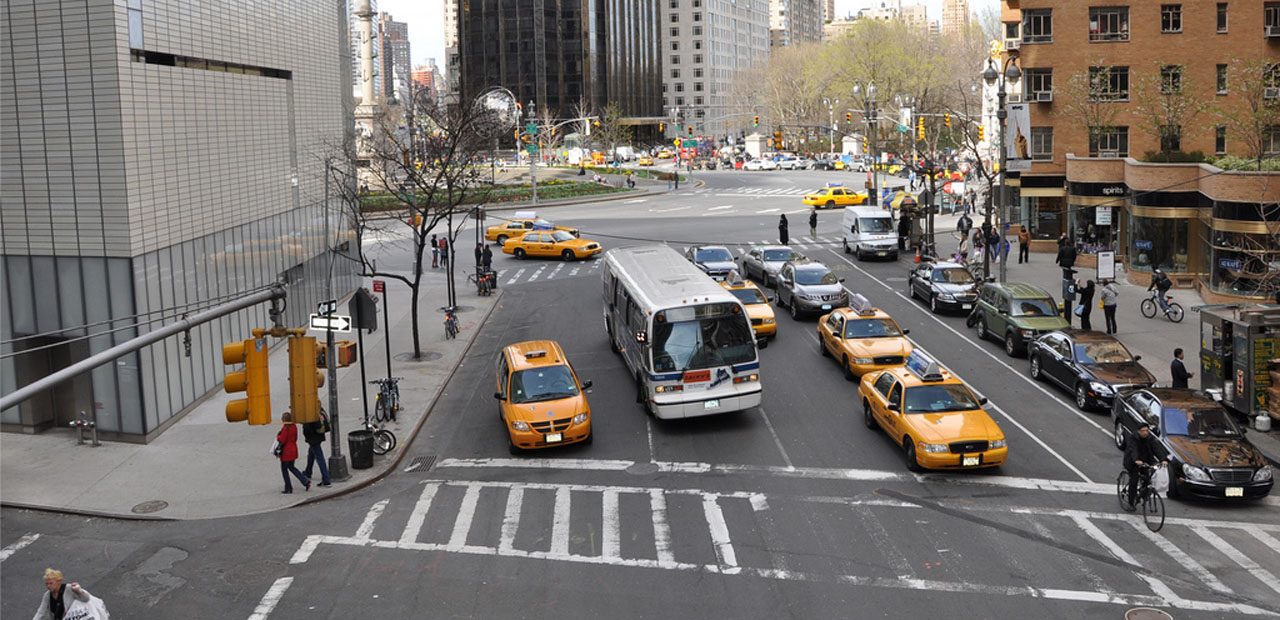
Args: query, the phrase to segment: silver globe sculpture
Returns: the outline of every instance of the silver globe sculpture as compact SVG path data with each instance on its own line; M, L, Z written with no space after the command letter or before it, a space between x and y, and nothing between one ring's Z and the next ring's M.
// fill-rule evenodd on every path
M491 89L481 94L475 101L479 117L478 132L482 135L488 137L496 136L510 131L517 126L520 119L520 111L514 96L509 90L500 87Z

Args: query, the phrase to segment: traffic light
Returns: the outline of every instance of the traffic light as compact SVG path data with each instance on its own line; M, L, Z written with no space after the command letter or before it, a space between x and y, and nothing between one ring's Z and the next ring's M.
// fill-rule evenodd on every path
M665 123L660 122L659 124L659 128L660 132L664 132L665 130Z
M324 378L317 368L317 345L315 337L303 336L290 336L288 340L290 402L293 421L300 424L319 421L320 402L317 391L324 383Z
M782 132L777 130L773 132L774 140L774 144L777 149L782 149L783 145Z
M693 129L691 125L689 125L688 127L687 125L688 135L691 139L692 138L694 134L693 133Z
M271 414L267 338L263 337L225 344L222 354L224 365L233 365L244 364L244 369L226 373L224 380L224 391L229 394L245 392L246 398L230 401L226 406L225 413L227 421L233 423L247 421L251 425L261 425L272 424Z
M925 125L923 117L919 117L917 125L918 129L917 130L918 140L925 140Z
M759 127L759 117L760 116L756 115L753 118L753 127Z
M864 136L862 142L862 147L864 155L868 153L869 151L868 144L868 140L866 136Z
M358 361L358 350L355 342L347 340L335 341L337 364L337 368L343 368L355 363ZM316 368L327 368L327 346L321 346L317 343L316 352Z
M949 113L945 113L947 114L944 114L944 123L945 127L950 128L951 126L951 116Z
M985 140L985 130L984 126L980 125L978 127L978 139L980 142Z
M846 112L846 123L848 124L852 124L852 113L850 112Z

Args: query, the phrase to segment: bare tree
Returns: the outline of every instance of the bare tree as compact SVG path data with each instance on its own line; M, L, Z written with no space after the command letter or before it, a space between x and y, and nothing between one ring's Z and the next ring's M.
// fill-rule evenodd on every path
M1135 113L1144 131L1158 142L1160 152L1167 158L1172 152L1181 150L1180 145L1188 128L1193 126L1195 119L1209 107L1206 99L1196 92L1194 83L1180 65L1163 68L1159 73L1140 76L1137 81L1135 91L1137 102Z
M1263 157L1275 153L1280 142L1280 64L1263 58L1245 60L1237 59L1233 60L1228 70L1229 89L1235 94L1230 103L1216 108L1215 114L1227 128L1228 140L1241 143L1245 147L1239 151L1257 162L1258 171L1262 169Z
M1107 135L1113 130L1119 109L1113 102L1118 100L1120 95L1115 88L1116 74L1110 66L1095 66L1079 71L1069 77L1063 93L1061 107L1063 115L1073 118L1088 131L1089 145L1095 145L1101 137Z
M593 134L593 140L598 144L607 147L608 151L606 155L616 157L616 150L619 145L631 142L633 131L632 126L620 124L625 115L617 102L609 102L600 112L597 125Z

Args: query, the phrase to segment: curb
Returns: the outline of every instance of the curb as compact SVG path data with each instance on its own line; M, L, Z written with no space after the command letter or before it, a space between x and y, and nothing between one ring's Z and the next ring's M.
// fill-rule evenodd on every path
M86 516L103 519L109 519L125 521L150 521L177 522L183 519L152 515L127 515L91 510L43 506L12 502L0 502L0 507L11 509L18 509L38 512L76 516ZM210 517L214 519L223 517ZM241 515L228 515L232 516L243 516ZM194 521L203 519L191 519Z

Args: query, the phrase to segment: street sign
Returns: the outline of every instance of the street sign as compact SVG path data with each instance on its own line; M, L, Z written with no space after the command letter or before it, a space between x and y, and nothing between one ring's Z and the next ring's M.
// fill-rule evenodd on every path
M537 127L535 123L527 123L525 126L525 133L530 134L535 134L537 131Z
M1096 260L1096 280L1115 280L1115 253L1111 251L1103 251L1097 253Z
M681 139L677 138L673 140L673 145L677 147L681 146Z
M373 292L380 293L384 292L385 281L380 280L373 280Z
M352 322L350 316L340 315L321 316L313 313L310 317L310 328L314 330L323 331L333 331L347 333L352 332Z
M526 151L531 155L537 154L538 149L537 144L527 144L526 147Z
M337 311L337 300L328 300L319 302L317 308L317 313L322 316L331 315Z

